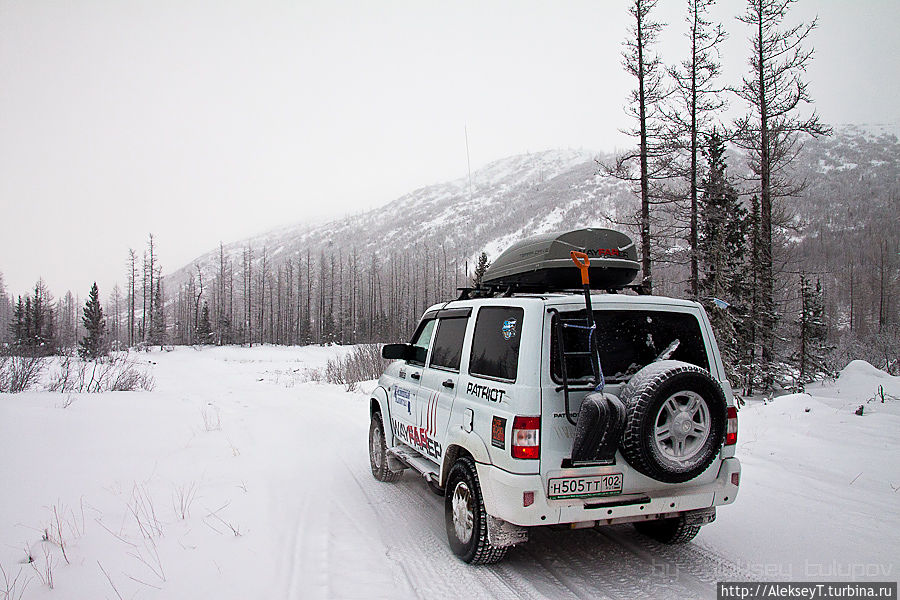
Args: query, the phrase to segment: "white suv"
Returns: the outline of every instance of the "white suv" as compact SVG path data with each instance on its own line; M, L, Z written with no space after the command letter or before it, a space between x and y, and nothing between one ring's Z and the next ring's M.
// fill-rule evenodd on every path
M686 542L715 517L715 507L735 501L741 469L734 455L738 416L709 321L699 303L669 298L619 294L517 293L508 272L501 277L504 254L494 263L499 270L485 274L486 291L507 289L500 297L470 298L467 290L459 300L433 306L423 316L409 344L385 345L384 357L397 359L385 372L371 397L370 458L373 475L381 481L395 481L407 467L419 472L438 493L445 493L446 528L452 551L470 564L500 561L510 546L525 541L529 527L557 524L585 527L631 522L643 532L665 543ZM582 243L563 243L562 249L578 248L595 257L589 274L606 260L630 261L627 245L606 230L581 230ZM566 236L542 236L540 242L551 250L538 253L539 269L563 269L562 263L551 264L553 246ZM526 289L540 287L540 274L518 267L528 278ZM533 256L534 238L509 249ZM600 286L619 276L600 275ZM606 244L620 253L611 258Z

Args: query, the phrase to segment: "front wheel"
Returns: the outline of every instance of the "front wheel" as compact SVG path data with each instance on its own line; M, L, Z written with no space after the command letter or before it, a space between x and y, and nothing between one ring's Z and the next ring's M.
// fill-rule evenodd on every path
M385 482L393 482L399 479L403 471L392 471L388 465L385 437L382 422L382 418L380 412L375 412L372 416L369 432L369 453L371 470L373 475L377 480Z
M472 564L492 564L504 559L509 547L496 547L490 543L487 530L487 518L474 461L467 457L463 457L456 462L449 473L445 497L445 521L450 548L464 562Z

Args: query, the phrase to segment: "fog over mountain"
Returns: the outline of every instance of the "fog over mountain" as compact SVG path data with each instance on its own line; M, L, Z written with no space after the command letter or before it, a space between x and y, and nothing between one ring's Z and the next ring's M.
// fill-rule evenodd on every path
M492 259L516 239L543 232L597 226L627 229L623 224L637 208L637 200L627 183L601 175L597 164L611 156L586 150L556 149L518 155L495 161L465 177L416 189L377 209L317 225L297 224L224 245L225 256L239 263L243 249L252 248L257 263L264 249L273 266L287 259L325 251L389 257L391 252L429 247L431 252L444 251L460 262L473 261L482 250ZM809 236L828 247L829 241L820 237L842 238L857 232L857 248L864 244L864 239L878 231L897 239L896 217L900 212L900 145L896 126L866 125L838 125L832 137L807 140L795 167L795 178L807 180L808 187L801 196L783 201L798 228L791 238L813 270L841 270L837 265L823 262L827 254L810 250ZM219 249L214 248L165 277L166 288L172 291L185 283L198 266L211 276L218 269ZM744 156L732 153L729 158L729 172L739 188L752 189ZM666 293L678 293L672 287Z

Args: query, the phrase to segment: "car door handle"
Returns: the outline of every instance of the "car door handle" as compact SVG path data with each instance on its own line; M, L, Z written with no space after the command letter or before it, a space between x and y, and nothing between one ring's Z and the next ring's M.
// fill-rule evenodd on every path
M420 373L416 372L414 372L410 374L410 378L415 380L419 380L421 376Z
M442 385L447 388L454 388L454 382L450 379L447 380L443 382L442 381Z

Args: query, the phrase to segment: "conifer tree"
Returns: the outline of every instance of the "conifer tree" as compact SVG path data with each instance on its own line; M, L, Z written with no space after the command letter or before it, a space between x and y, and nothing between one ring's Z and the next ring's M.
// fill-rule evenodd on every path
M26 306L21 295L17 297L17 301L14 309L12 322L10 323L9 330L14 345L19 346L23 345L27 337L26 314Z
M480 287L484 274L491 264L486 253L483 252L479 255L477 263L472 276L472 285L476 288Z
M707 176L701 184L702 193L698 203L698 259L699 292L708 312L728 374L735 382L746 377L745 357L740 350L747 343L744 320L749 308L746 304L746 287L744 279L748 215L739 199L737 191L727 178L724 141L714 130L709 137L704 153L708 166Z
M704 153L708 166L707 176L701 185L702 193L699 202L698 244L700 272L699 291L705 297L716 297L732 303L742 300L744 295L743 278L749 215L739 199L738 192L728 179L724 139L714 130L709 137Z
M210 343L212 335L212 329L210 319L209 307L208 302L204 301L199 320L197 331L197 341L201 344L206 344Z
M0 271L0 343L6 341L9 330L12 324L13 314L13 308L11 300L7 294L3 279L3 275Z
M82 322L87 332L80 342L79 355L84 359L90 360L95 359L103 355L103 347L105 332L105 325L102 308L100 304L98 285L94 282L83 310Z
M817 279L815 289L804 273L800 275L800 290L801 310L797 323L799 327L800 348L796 356L796 362L799 369L799 383L803 385L814 381L817 375L825 370L826 354L830 349L827 343L827 328L824 312L824 296L821 285L821 280Z
M153 345L158 345L162 347L167 341L167 333L165 313L165 308L161 286L161 280L157 277L154 282L155 287L152 304L153 308L152 321L152 328L150 331L150 343Z

